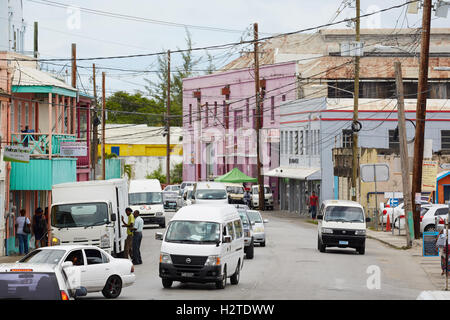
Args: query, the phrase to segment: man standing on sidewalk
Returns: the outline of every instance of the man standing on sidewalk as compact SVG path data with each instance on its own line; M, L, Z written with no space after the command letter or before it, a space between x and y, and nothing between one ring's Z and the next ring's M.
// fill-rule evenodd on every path
M318 201L318 197L316 196L315 191L312 191L312 193L309 199L310 212L313 220L315 220L317 212Z
M133 257L132 261L134 265L138 265L142 264L140 249L141 242L144 223L143 219L139 216L140 212L136 209L133 214L135 219L133 229L134 231L132 243L132 257Z
M127 237L125 241L125 247L124 258L127 258L132 257L132 252L131 254L132 246L133 233L134 219L134 215L132 214L133 210L129 207L125 209L126 214L128 217L128 223L124 222L124 218L122 215L122 219L123 227L127 227Z

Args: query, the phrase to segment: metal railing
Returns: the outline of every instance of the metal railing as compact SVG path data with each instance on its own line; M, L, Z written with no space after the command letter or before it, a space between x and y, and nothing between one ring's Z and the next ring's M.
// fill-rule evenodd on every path
M50 143L49 134L43 133L13 133L11 137L13 145L19 145L24 147L28 147L30 151L30 156L35 156L50 155ZM53 134L51 137L52 155L60 155L60 149L61 141L76 141L75 135L63 134Z

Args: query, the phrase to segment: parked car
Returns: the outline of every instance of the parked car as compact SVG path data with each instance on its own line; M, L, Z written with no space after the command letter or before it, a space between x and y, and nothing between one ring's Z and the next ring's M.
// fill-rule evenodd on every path
M404 229L405 227L405 222L404 220L405 216L404 209L404 205L402 202L402 204L395 208L394 209L394 223L392 224L394 228L399 228ZM421 205L421 214L419 215L423 216L429 208L433 206L433 204L427 202L423 202Z
M356 249L359 254L365 254L366 226L366 222L370 222L370 218L366 218L363 207L358 202L343 200L326 200L323 203L317 216L318 222L318 251L325 252L327 247L352 248Z
M420 232L440 231L445 225L448 216L449 210L449 206L445 204L435 204L425 209L422 208L420 219ZM436 226L436 217L438 223Z
M264 207L273 210L274 203L273 202L273 194L271 189L268 185L264 185ZM258 185L254 185L251 189L251 194L250 207L254 209L260 208L259 207L259 198Z
M55 264L37 263L9 263L5 264L0 264L0 300L70 300L87 295L87 289L82 287L76 288L72 288L69 281L70 277L65 273L64 269Z
M242 206L236 205L236 207L241 218L243 226L244 232L244 252L246 256L244 256L248 259L253 259L254 255L254 247L253 228L248 215L247 212L248 208L246 209L247 206Z
M199 204L228 204L228 196L225 184L220 182L197 182L194 186L193 196L192 199L192 203Z
M252 225L253 233L254 243L258 243L260 246L264 247L266 244L266 239L265 228L264 224L270 222L266 219L263 219L259 211L255 210L247 210L247 214Z
M117 258L113 257L105 251L95 246L69 245L62 245L60 246L43 247L34 250L18 261L18 265L23 265L32 264L36 265L45 264L49 264L54 266L59 269L63 269L80 275L79 284L87 289L87 293L100 292L107 298L117 298L120 294L123 287L131 286L135 282L134 267L131 261L127 259Z
M178 201L178 192L170 191L166 191L164 192L163 193L163 199L164 209L167 210L177 210L178 206L177 199Z
M244 188L242 183L225 183L226 189L228 196L228 200L230 204L244 204Z
M179 200L181 205L178 206L182 207L187 206L192 204L193 187L192 186L188 186L184 189L182 197Z
M157 179L141 179L137 180L131 180L130 182L128 198L129 204L132 210L140 210L140 215L144 222L144 225L155 224L159 225L161 228L165 228L166 223L163 200L163 194L160 181Z
M178 193L180 189L180 185L176 184L174 185L169 185L164 188L163 192L176 192Z

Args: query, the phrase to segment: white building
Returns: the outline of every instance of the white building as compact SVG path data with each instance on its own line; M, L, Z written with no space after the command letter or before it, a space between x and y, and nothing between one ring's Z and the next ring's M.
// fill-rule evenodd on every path
M0 0L0 51L7 51L24 52L25 50L24 43L26 24L23 18L23 0Z

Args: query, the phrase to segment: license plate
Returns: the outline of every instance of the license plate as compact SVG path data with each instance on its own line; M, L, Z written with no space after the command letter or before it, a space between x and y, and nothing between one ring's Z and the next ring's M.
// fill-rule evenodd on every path
M348 245L348 241L339 241L339 244L342 245Z
M195 274L193 273L181 273L181 276L184 277L191 277Z

